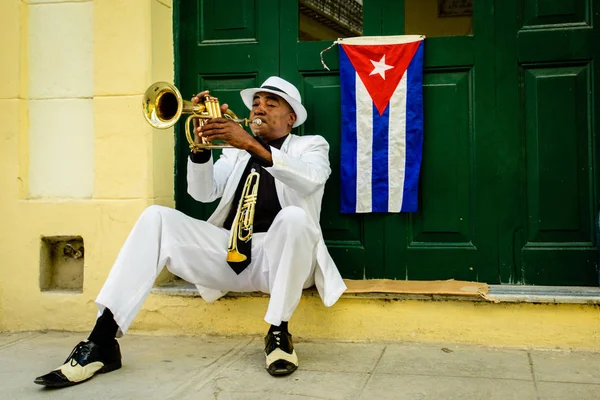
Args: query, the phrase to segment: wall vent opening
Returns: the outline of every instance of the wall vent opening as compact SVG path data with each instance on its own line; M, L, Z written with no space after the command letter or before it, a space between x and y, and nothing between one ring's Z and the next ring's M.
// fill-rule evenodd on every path
M53 237L42 237L41 245L40 264L40 289L43 291L69 291L82 293L83 287L84 263L84 245L82 237L78 236L55 236Z

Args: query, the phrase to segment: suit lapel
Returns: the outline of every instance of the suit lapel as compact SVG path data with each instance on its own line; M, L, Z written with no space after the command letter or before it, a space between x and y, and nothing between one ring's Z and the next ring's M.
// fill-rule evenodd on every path
M283 207L281 208L291 205L287 203L286 197L284 192L285 188L282 182L276 179L275 180L275 185L276 191L280 204ZM290 142L292 141L293 134L289 134L288 136L282 145L280 149L281 153L287 154L290 146Z
M223 202L227 203L231 202L234 196L239 182L246 166L250 158L250 154L244 150L240 156L239 156L232 172L231 176L228 180L223 194Z
M230 209L231 203L235 194L236 189L247 163L250 158L250 154L242 150L237 159L230 177L227 182L221 200L216 209L207 222L211 223L218 226L222 226Z
M290 133L282 145L280 149L282 152L287 154L290 143L292 140L292 138L294 135Z

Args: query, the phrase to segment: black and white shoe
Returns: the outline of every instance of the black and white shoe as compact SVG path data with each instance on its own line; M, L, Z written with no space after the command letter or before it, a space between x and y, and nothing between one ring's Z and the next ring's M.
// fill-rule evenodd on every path
M298 358L293 346L292 335L287 332L277 331L269 332L265 338L265 345L266 367L269 374L276 376L287 375L293 373L297 368L299 363Z
M72 351L66 360L63 365L47 374L36 378L34 383L50 387L62 387L71 386L89 380L97 373L106 373L121 368L121 354L119 345L117 341L111 346L100 346L90 341L80 342Z

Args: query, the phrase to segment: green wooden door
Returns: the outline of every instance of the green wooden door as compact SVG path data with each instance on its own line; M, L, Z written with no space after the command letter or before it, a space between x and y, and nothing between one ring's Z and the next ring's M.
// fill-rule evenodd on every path
M502 171L498 191L505 199L499 220L501 225L500 260L503 281L545 285L598 285L598 249L596 245L595 223L598 209L596 193L597 182L596 157L598 145L594 132L600 101L593 82L598 79L600 39L599 22L600 0L514 0L502 2L502 7L496 7L498 32L496 48L498 104L497 126L502 136L498 169Z

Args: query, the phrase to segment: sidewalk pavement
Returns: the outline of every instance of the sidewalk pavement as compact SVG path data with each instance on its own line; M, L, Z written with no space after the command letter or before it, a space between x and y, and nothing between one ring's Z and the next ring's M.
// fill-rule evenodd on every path
M63 389L46 389L33 383L33 379L60 365L72 349L85 335L77 333L50 332L0 333L0 399L90 399L181 399L256 400L369 399L386 400L421 399L460 400L517 399L546 399L575 400L600 399L600 353L593 352L528 349L503 349L469 345L371 342L367 343L297 340L295 344L300 360L299 370L287 377L273 378L265 370L262 337L160 337L129 334L120 340L123 357L123 367L115 372L99 375L80 385Z

